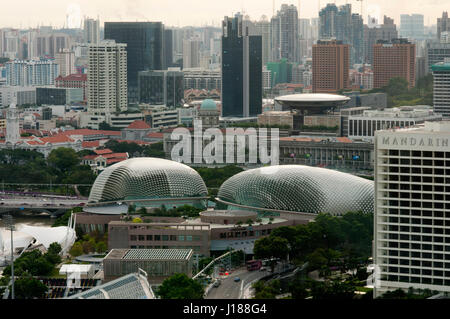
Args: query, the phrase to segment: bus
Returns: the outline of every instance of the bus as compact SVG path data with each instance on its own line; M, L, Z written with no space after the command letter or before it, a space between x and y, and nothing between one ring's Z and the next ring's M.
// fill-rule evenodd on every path
M247 261L246 266L247 264L247 270L250 271L259 270L262 266L262 261L260 260L249 260L251 261Z

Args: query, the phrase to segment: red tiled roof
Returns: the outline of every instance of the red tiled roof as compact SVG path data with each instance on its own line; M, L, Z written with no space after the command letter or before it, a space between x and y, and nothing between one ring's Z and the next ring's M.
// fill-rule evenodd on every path
M65 77L60 76L55 79L57 81L87 81L87 74L72 74Z
M110 153L108 154L102 154L101 156L107 159L114 158L128 158L128 153Z
M164 135L164 133L160 132L152 132L148 134L147 133L146 137L157 138L163 139Z
M55 135L57 136L45 137L39 139L44 143L62 143L69 142L73 142L75 141L71 138L67 136L63 135Z
M74 130L70 130L62 132L59 134L68 135L96 135L100 134L107 135L113 135L117 136L121 135L121 132L119 131L98 130L86 129L76 129Z
M100 141L98 140L94 141L83 141L82 143L82 147L85 148L95 148L100 146Z
M107 162L107 165L114 163L120 162L126 160L125 158L113 158L111 159L107 159L106 164Z
M126 128L129 129L150 129L151 127L150 125L145 122L141 120L137 120L133 122Z
M109 149L104 149L100 150L94 150L94 152L98 155L108 154L113 153L113 151Z
M340 142L348 143L352 143L353 141L350 139L346 137L337 137L336 139Z

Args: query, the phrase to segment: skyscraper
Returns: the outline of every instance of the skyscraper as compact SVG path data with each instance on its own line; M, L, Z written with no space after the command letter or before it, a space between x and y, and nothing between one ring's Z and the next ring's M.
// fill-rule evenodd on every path
M138 72L148 70L162 70L164 65L164 25L160 22L105 22L105 34L104 38L114 40L118 43L126 43L128 73L127 77L128 85L128 94L129 102L138 102Z
M448 272L450 256L449 224L450 213L449 194L450 181L448 174L450 128L448 122L427 122L421 127L375 131L375 180L374 249L373 253L374 263L379 269L379 286L375 285L374 298L388 291L392 291L400 288L406 290L410 287L417 289L429 289L433 291L450 292L450 281Z
M299 62L299 54L298 15L297 8L293 5L283 4L275 17L273 17L271 22L273 31L272 36L272 46L278 50L275 61L285 57L289 62Z
M201 42L198 40L193 39L189 40L184 40L183 43L183 69L190 68L196 68L200 66L200 46Z
M173 60L173 34L172 30L164 30L164 60L165 62L164 69L166 69L172 66L174 61Z
M95 44L99 43L100 39L100 23L98 19L96 20L88 18L84 20L84 37L85 43L91 43Z
M261 113L262 103L262 36L250 36L247 29L243 29L242 15L237 14L234 18L226 17L223 22L222 51L222 116L234 116L241 117L256 116Z
M88 112L92 115L96 115L109 117L113 113L119 113L125 111L128 105L127 100L127 57L126 44L110 41L103 41L98 44L89 44L89 51L88 76Z
M312 71L313 81L313 93L336 93L340 90L349 88L349 55L350 49L348 44L343 44L342 41L330 40L319 40L313 47Z
M425 36L424 27L424 15L420 14L413 14L411 15L405 14L400 15L401 20L400 25L399 36L401 37L413 39L421 39Z
M394 39L390 42L380 41L373 47L373 60L374 82L374 88L379 88L388 85L390 78L401 77L408 81L408 85L410 88L415 86L415 44L413 44L406 39Z
M25 61L17 60L6 63L6 73L7 85L14 86L34 86L55 85L55 79L58 75L59 66L53 60L45 60L35 60Z
M263 15L259 21L255 23L256 33L257 31L256 35L260 35L262 38L262 65L264 66L268 62L271 60L271 25L266 16Z
M177 68L172 68L174 69L155 71L143 71L139 72L139 97L141 103L147 103L153 105L164 105L168 107L173 107L173 108L182 106L182 100L184 97L184 84L183 73Z
M338 8L335 4L329 4L319 12L320 24L320 28L319 33L320 39L335 39L342 42L344 44L350 44L350 56L351 64L362 63L364 58L363 53L364 48L363 45L363 22L362 17L358 14L352 14L352 9L351 4L342 5Z

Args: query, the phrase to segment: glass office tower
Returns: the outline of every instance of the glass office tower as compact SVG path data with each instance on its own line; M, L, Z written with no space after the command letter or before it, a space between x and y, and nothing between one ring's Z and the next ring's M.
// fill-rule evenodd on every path
M225 17L223 24L222 49L222 116L231 117L243 117L256 116L261 113L262 105L262 36L257 36L249 35L248 29L243 30L242 15L237 14L234 18Z
M105 22L105 39L111 39L116 41L116 43L127 43L127 55L128 73L127 77L128 85L128 101L133 103L138 101L138 72L149 70L162 70L164 67L164 25L160 22Z

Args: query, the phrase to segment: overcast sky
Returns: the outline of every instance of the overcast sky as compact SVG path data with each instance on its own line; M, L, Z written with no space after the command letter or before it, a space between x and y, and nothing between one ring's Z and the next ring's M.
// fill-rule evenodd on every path
M262 15L272 16L273 0L12 0L2 2L0 13L0 27L11 27L20 28L34 27L38 25L51 25L55 27L61 27L69 20L69 26L75 26L79 24L83 16L95 17L99 16L102 23L106 21L160 21L169 26L186 26L219 25L224 16L244 11L254 20L259 20ZM400 14L405 13L409 14L416 13L425 14L425 25L436 24L436 19L446 10L450 11L450 0L364 0L363 10L365 21L368 13L382 18L385 14L394 18L396 25L400 24ZM361 4L356 0L300 0L300 18L318 17L319 1L321 9L328 3L335 3L339 5L350 3L354 6L352 12L361 13ZM299 5L299 0L275 0L275 10L279 9L282 3Z

